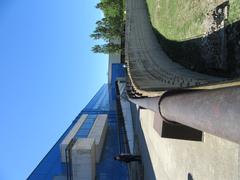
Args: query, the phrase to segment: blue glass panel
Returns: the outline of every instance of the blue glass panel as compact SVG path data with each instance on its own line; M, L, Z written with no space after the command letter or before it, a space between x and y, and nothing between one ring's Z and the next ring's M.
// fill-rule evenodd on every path
M109 94L108 85L106 84L101 87L101 88L91 100L84 109L83 111L108 111L109 109Z
M60 145L60 144L65 137L77 121L79 118L81 114L79 114L70 126L64 133L53 147L47 154L35 169L30 175L27 179L30 180L52 180L54 176L61 174L63 175L66 174L66 166L65 164L61 162Z
M124 180L128 179L128 168L126 164L127 163L123 163L114 160L114 156L118 155L120 153L119 149L120 145L120 141L118 139L117 118L116 113L112 112L108 118L108 129L105 141L105 144L102 151L101 160L96 166L96 179L113 180Z
M101 88L91 100L87 105L75 119L67 130L43 159L36 168L27 179L32 180L52 180L54 176L61 175L66 175L66 164L61 162L60 144L65 137L72 128L82 114L88 114L88 116L77 134L77 136L82 138L87 137L93 125L98 114L108 114L108 125L110 128L110 133L111 134L107 135L106 145L103 150L103 156L102 160L98 166L97 164L97 177L99 177L105 173L106 177L105 179L112 179L111 176L115 179L127 179L127 170L126 165L120 164L117 162L112 162L113 156L119 152L119 143L120 142L116 141L117 137L117 123L115 107L115 82L113 86L107 85L103 85ZM114 79L123 75L124 71L120 73L121 69L119 72L114 74ZM115 68L122 68L119 63ZM108 166L110 162L111 166Z
M98 114L89 114L86 119L83 123L79 130L78 131L75 137L80 138L84 138L88 137L88 135L96 119L97 115Z
M90 119L95 119L96 117L96 115L94 114L89 114L87 118Z

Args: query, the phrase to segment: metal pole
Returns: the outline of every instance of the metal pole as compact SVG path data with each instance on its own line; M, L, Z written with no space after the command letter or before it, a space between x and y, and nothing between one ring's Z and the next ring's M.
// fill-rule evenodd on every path
M189 126L212 134L235 142L240 143L240 87L231 87L233 88L216 89L218 90L200 91L192 92L180 94L179 95L167 96L163 98L160 104L160 109L162 116L169 120L178 122Z
M203 90L186 92L180 93L168 94L164 96L160 99L160 97L152 98L134 99L133 102L141 106L152 110L159 113L166 119L170 121L174 121L194 128L215 135L235 142L240 144L240 87L238 86L236 87L232 87L220 89L212 90ZM159 105L157 108L157 104Z
M131 102L140 106L144 108L149 109L155 112L159 112L159 105L160 97L156 97L142 98L129 98L128 96L128 98Z

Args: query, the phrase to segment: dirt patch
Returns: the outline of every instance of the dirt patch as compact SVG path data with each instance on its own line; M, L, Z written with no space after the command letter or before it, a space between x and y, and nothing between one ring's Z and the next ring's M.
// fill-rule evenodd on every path
M205 66L208 72L214 73L230 77L240 77L240 23L236 22L230 25L228 22L229 2L227 1L218 6L213 10L208 13L204 21L203 25L206 31L203 38L200 42L200 53Z
M219 71L226 71L228 67L227 68L226 43L226 38L224 30L225 25L227 21L229 6L228 0L206 14L206 18L204 19L203 26L205 30L205 32L201 42L200 43L201 53L203 60L205 63L206 68L211 69L215 69Z

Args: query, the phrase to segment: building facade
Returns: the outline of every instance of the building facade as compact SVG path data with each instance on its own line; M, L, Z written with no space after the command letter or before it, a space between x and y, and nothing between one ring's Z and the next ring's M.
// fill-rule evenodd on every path
M69 128L64 133L31 174L28 178L30 180L45 180L90 179L113 179L115 180L128 179L128 169L127 164L114 160L114 157L120 153L128 151L128 144L126 144L125 136L123 132L125 128L119 124L120 117L119 104L117 101L118 97L116 87L116 79L125 77L125 69L120 63L120 59L110 58L109 61L109 80L108 84L104 84L92 99L73 121Z

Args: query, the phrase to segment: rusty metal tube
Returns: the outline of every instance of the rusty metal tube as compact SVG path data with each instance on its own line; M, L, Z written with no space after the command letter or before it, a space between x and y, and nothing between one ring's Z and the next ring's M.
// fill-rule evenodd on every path
M240 86L236 87L233 87L221 89L201 91L196 91L188 92L166 96L161 99L159 110L160 109L162 116L168 120L177 122L194 128L235 142L240 144Z
M129 100L138 105L156 112L160 113L163 118L168 121L177 122L194 128L235 142L240 144L240 86L235 86L237 87L232 87L213 90L205 90L191 91L168 93L164 94L162 97L144 98L135 99L129 98Z

